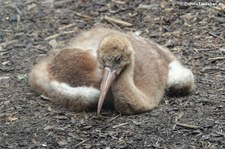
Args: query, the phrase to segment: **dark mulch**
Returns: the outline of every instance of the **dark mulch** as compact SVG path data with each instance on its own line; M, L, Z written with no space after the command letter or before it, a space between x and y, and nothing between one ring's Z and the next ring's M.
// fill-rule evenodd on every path
M193 5L180 1L148 1L136 0L132 1L108 0L37 0L0 0L0 148L108 148L166 148L170 149L207 148L214 149L225 148L225 41L225 4L213 6ZM169 47L185 65L192 69L195 75L196 89L190 96L175 98L164 97L158 108L148 113L130 116L122 116L115 112L106 112L101 116L96 116L96 113L81 113L71 112L66 109L57 106L33 93L30 89L27 82L29 70L35 62L57 46L70 39L81 31L91 28L96 21L126 31L141 31L142 36L150 38L158 43ZM133 26L124 26L127 24L118 24L105 20L105 15L129 22Z

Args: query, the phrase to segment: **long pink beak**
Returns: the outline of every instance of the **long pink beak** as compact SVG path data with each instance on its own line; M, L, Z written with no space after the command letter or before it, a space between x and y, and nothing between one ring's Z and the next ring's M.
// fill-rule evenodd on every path
M111 71L110 68L106 67L105 66L104 71L103 78L100 89L100 95L98 103L97 114L99 115L102 108L102 106L104 102L106 95L110 87L116 76L115 73L117 71Z

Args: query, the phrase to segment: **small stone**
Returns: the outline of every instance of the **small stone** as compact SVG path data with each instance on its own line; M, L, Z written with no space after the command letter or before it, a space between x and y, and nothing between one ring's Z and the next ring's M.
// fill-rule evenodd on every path
M65 140L61 140L59 141L56 142L61 146L64 146L68 144L69 143Z
M84 22L80 22L76 25L81 29L83 29L85 27L85 23Z

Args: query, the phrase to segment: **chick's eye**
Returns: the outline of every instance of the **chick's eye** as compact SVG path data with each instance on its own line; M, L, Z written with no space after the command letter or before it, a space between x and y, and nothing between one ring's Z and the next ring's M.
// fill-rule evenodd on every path
M105 64L105 60L104 59L100 59L100 61L99 61L102 66Z
M122 57L120 56L122 55L120 55L116 57L115 60L116 62L120 62Z

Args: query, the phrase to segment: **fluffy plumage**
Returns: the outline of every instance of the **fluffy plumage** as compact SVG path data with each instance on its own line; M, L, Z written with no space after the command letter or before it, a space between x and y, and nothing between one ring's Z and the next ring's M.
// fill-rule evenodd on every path
M127 33L127 34L111 29L97 27L80 34L69 43L65 48L46 58L33 67L30 74L29 82L32 88L38 93L49 97L54 102L76 111L81 111L85 110L96 109L99 101L99 97L102 93L104 89L105 75L103 72L107 66L107 70L115 71L115 78L110 84L111 88L110 92L113 94L107 94L107 99L114 102L116 110L124 114L133 114L152 110L154 108L158 105L166 89L175 95L180 94L185 94L191 92L194 88L194 77L191 71L180 64L172 53L167 49L149 40L141 37L132 33Z

